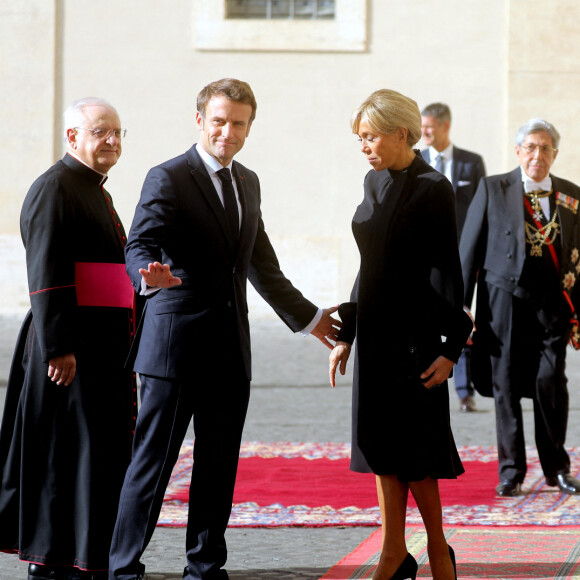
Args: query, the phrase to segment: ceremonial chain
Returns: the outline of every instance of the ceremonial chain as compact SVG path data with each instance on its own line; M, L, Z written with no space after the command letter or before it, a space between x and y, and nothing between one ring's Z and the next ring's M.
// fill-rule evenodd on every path
M542 257L542 246L553 244L559 233L558 212L554 211L550 221L544 226L536 227L528 222L525 222L525 227L526 241L531 245L530 256ZM523 192L531 201L533 212L533 216L534 221L539 222L543 214L539 199L549 196L552 192L552 189L546 192L542 191ZM553 232L553 237L550 237Z

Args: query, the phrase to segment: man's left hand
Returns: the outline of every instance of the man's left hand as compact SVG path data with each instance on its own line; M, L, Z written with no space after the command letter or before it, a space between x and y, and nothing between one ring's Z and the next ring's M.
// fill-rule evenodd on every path
M322 316L316 327L312 330L311 334L317 338L326 346L330 349L333 349L334 347L330 340L336 341L340 327L342 326L342 322L331 315L338 310L338 306L323 309Z

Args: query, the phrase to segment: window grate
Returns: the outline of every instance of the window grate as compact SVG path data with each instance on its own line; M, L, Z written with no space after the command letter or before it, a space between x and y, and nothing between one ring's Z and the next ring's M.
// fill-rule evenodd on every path
M335 0L227 0L226 7L226 19L292 19L296 20L313 19L335 19Z

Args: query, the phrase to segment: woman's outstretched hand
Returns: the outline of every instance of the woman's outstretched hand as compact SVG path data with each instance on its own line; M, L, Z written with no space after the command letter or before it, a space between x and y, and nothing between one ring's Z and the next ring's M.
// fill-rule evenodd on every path
M450 374L454 364L454 362L440 355L420 376L424 386L428 388L441 384L447 380Z
M329 371L330 383L332 387L335 387L335 377L337 368L339 368L340 374L345 375L347 362L350 355L351 348L351 344L338 340L329 357Z

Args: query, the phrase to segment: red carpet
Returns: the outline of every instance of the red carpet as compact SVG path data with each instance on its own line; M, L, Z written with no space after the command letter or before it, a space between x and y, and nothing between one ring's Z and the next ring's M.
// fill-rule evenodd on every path
M337 509L355 505L360 508L369 508L377 506L377 499L374 476L367 474L360 474L352 472L348 469L349 459L330 460L325 458L314 461L302 458L288 459L282 457L265 459L254 457L242 460L239 467L237 483L234 496L234 503L256 502L263 506L278 503L287 506L299 504L306 504L311 507L330 506Z
M299 504L306 504L312 507L329 506L338 509L350 506L361 508L369 508L377 506L377 496L374 475L355 473L349 470L349 459L330 460L326 459L310 460L301 458L287 459L282 457L265 459L256 457L241 460L233 503L255 502L263 506L278 503L287 506ZM443 505L475 505L489 503L494 499L494 483L497 478L497 462L485 463L476 461L467 463L466 473L456 480L440 481L440 489ZM170 498L186 502L188 489L181 489L171 494ZM409 507L417 506L411 496L409 500Z
M580 528L575 528L517 527L494 528L479 526L464 526L446 529L447 539L454 549L457 561L457 575L459 579L472 578L494 580L562 580L580 577ZM330 569L320 580L330 580L371 579L380 555L381 531L377 530L355 550ZM419 565L418 579L432 578L426 552L426 534L421 526L408 528L406 540L409 551L416 558Z
M353 473L348 469L349 446L341 444L277 443L243 443L230 527L287 526L377 525L380 521L374 475ZM530 466L524 496L505 500L496 498L494 490L497 480L496 448L466 447L459 450L467 472L455 480L441 480L440 487L446 525L580 525L580 498L562 495L552 488L546 488L534 449L529 450ZM185 442L168 488L159 525L182 526L186 524L189 480L192 462L192 442ZM410 496L408 518L409 523L421 523L416 505ZM571 449L572 465L580 455L580 450Z

